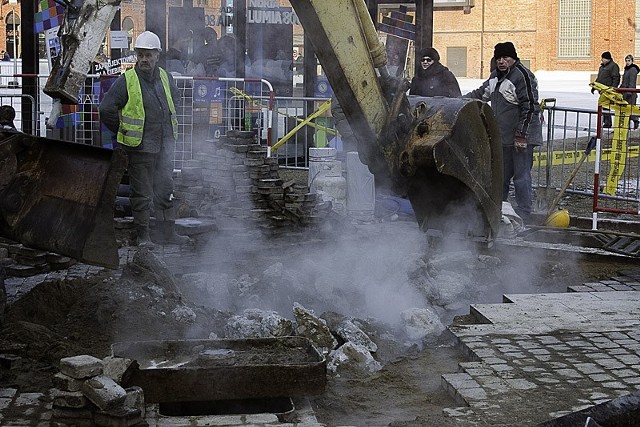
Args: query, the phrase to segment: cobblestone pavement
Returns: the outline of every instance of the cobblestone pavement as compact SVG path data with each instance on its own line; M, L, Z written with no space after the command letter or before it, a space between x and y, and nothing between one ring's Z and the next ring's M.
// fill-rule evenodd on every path
M570 287L567 293L505 295L503 304L471 305L467 322L450 326L449 331L467 355L467 361L460 364L459 372L442 375L442 385L461 405L443 411L454 425L491 425L496 426L533 425L640 390L640 266L607 280ZM145 420L149 426L232 426L241 425L264 426L320 426L307 402L296 402L296 423L281 422L274 414L186 417L170 417L159 415L156 405L148 405ZM50 393L19 393L14 389L0 388L0 426L49 426L52 414ZM20 297L32 287L57 275L61 278L82 277L100 272L100 268L78 264L66 270L28 278L8 278L6 283L10 301ZM132 253L125 249L121 253L122 262L126 263Z
M442 384L463 406L444 410L461 425L470 424L481 420L483 424L500 426L533 425L593 406L640 390L640 276L640 267L610 280L573 287L566 293L504 295L504 304L471 305L471 316L474 322L452 326L448 329L466 352L469 362L460 363L460 372L443 375Z

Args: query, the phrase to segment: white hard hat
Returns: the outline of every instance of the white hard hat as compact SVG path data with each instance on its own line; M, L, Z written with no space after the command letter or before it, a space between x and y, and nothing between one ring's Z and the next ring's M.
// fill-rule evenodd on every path
M145 31L139 35L136 39L134 46L135 49L154 49L161 52L161 43L159 37L154 33L150 31Z

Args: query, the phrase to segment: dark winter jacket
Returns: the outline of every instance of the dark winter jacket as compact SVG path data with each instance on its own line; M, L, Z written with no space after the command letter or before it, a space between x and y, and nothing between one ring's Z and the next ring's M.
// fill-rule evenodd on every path
M637 88L637 76L640 69L634 62L630 65L624 67L624 71L620 88ZM622 94L625 101L632 105L636 103L637 93L626 92Z
M135 69L139 78L145 113L145 121L142 142L138 147L125 147L125 149L139 152L158 153L165 141L173 140L173 132L170 111L157 66L152 73L146 73L140 70L136 64ZM119 112L128 101L128 94L125 76L121 75L111 87L100 104L99 108L100 118L107 128L116 134L120 124ZM173 100L177 109L180 101L180 95L172 76L168 74Z
M456 97L461 97L461 91L457 80L454 75L447 67L436 61L429 67L425 70L420 67L411 82L409 95L414 95L427 96L431 97L435 96Z
M534 145L541 145L542 139L541 113L538 98L538 84L535 75L518 61L511 68L504 73L497 69L492 72L489 78L477 89L464 95L464 97L480 99L486 102L490 102L496 118L500 132L503 145L509 146L514 144L514 138L517 132L526 137L529 144Z
M620 80L620 73L619 66L612 60L605 64L601 64L599 68L597 77L595 81L604 85L612 87L618 87Z

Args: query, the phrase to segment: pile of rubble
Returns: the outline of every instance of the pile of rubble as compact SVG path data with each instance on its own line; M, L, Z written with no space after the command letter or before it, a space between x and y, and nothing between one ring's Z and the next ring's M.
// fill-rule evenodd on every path
M124 389L117 382L132 361L126 359L109 357L102 360L89 355L80 355L60 359L59 372L54 375L54 389L51 394L53 399L52 405L53 411L51 422L53 427L72 425L79 426L147 426L144 420L145 412L144 393L140 387L131 387Z

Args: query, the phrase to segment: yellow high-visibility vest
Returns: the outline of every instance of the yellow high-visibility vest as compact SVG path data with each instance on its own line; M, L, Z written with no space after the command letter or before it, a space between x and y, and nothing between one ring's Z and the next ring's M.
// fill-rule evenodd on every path
M120 112L120 124L117 136L117 141L124 145L135 147L141 145L144 128L145 113L142 94L138 76L134 69L128 69L125 74L128 96L128 101ZM168 74L164 69L160 68L160 76L171 114L172 127L174 139L177 139L177 134L178 124L175 112L175 107L170 88Z

